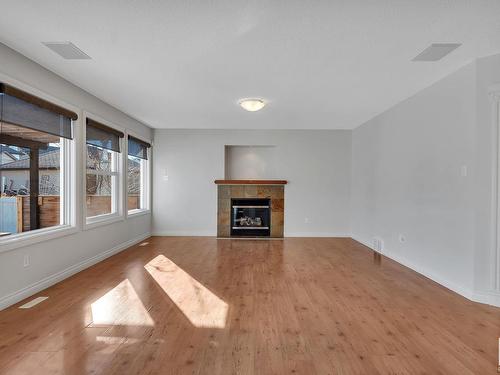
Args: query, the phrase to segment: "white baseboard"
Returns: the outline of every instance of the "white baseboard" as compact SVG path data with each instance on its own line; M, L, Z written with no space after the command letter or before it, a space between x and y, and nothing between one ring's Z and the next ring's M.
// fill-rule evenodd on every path
M342 233L334 232L285 232L284 237L326 237L347 238L351 238L351 234Z
M150 232L142 235L120 244L112 248L87 259L58 272L28 286L1 298L0 299L0 310L4 309L59 282L93 265L138 243L151 236Z
M500 307L500 292L496 291L475 291L472 296L471 300L482 303L498 307Z
M211 231L203 231L205 230L197 231L188 231L184 230L182 231L154 231L152 235L155 236L186 236L201 237L199 236L208 237L216 237L216 233ZM285 233L284 237L337 237L350 238L351 234L342 233L334 232L292 232L288 233Z
M196 237L216 237L216 231L208 231L204 230L198 231L183 230L179 231L154 231L151 236L174 236L191 237L189 236Z
M500 307L500 294L488 291L489 292L474 291L461 285L459 285L444 278L420 266L414 264L410 261L404 258L391 253L386 248L381 254L414 271L428 278L454 292L472 301ZM357 236L351 237L356 241L366 246L375 251L372 246L373 245Z

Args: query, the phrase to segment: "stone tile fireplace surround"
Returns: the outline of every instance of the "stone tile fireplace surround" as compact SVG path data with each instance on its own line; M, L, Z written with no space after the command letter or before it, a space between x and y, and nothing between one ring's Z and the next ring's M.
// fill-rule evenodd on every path
M270 227L270 238L282 238L284 234L284 185L288 182L283 180L216 180L218 192L217 229L217 236L223 238L233 237L231 234L231 200L234 199L265 198L270 199L271 220ZM258 237L262 239L267 237Z

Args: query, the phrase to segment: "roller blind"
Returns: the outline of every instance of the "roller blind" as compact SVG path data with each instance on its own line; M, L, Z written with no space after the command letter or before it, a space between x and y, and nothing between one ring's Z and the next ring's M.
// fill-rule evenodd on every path
M0 82L0 122L7 123L31 129L69 139L73 139L73 134L72 121L77 120L78 116L73 112L47 101L6 84Z
M147 160L148 158L148 154L147 150L152 146L148 143L131 136L129 136L128 139L128 155L136 157Z
M124 133L107 126L99 122L89 118L87 118L86 123L86 143L91 145L118 152L120 152L120 138L124 138Z

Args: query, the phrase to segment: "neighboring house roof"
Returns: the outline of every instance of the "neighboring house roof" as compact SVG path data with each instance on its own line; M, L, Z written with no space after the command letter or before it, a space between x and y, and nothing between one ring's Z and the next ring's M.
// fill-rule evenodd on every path
M13 147L8 145L2 144L0 144L0 152L5 153L7 153L11 155L22 155L26 153L24 150L17 147Z
M1 152L0 155L0 160L2 164L11 162L17 160L16 157L8 152Z
M19 160L22 156L26 154L25 151L21 150L17 148L2 144L0 144L0 162L3 164L9 163L13 161Z
M42 153L42 150L40 150L39 163L39 169L59 169L60 167L59 159L60 155L58 147L55 149L50 149ZM23 155L22 159L2 164L0 167L0 169L14 169L18 170L20 169L24 170L24 169L28 170L30 163L29 156ZM128 162L134 165L134 168L139 168L140 164L134 160L129 159Z
M39 155L39 169L59 169L60 165L59 160L59 148L54 150L50 150ZM28 156L24 156L22 159L7 163L0 166L0 169L19 170L28 170L30 166L30 161Z
M59 158L60 156L59 149L54 149L43 152L39 156L39 170L48 169L60 169L60 162ZM140 163L134 160L129 159L128 162L132 164L129 168L129 171L131 168L131 174L128 175L128 190L129 194L140 193ZM29 170L30 163L29 156L24 155L22 159L0 165L0 170Z

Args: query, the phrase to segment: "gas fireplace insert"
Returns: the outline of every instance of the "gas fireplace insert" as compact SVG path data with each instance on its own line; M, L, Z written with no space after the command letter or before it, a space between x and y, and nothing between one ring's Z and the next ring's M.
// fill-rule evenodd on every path
M244 198L238 199L231 199L231 236L254 237L269 237L271 232L270 208L270 199Z

